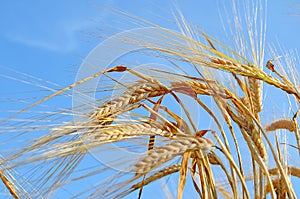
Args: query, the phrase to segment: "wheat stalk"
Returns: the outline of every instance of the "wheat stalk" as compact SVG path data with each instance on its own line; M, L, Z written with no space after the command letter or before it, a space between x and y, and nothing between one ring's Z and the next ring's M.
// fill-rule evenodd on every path
M15 185L6 177L2 169L0 169L0 177L5 186L9 191L11 195L12 196L16 199L19 199L16 189Z

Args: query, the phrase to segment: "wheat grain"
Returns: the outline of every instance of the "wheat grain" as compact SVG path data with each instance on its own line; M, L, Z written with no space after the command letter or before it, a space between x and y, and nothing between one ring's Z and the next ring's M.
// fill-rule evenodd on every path
M249 89L250 99L252 103L252 109L254 113L255 114L259 113L262 109L261 108L262 104L261 103L261 90L262 84L257 80L253 78L248 78L249 84Z
M262 138L260 134L257 130L258 129L253 128L255 129L252 129L251 134L250 134L252 139L260 154L262 158L266 160L268 155L264 144L262 140Z

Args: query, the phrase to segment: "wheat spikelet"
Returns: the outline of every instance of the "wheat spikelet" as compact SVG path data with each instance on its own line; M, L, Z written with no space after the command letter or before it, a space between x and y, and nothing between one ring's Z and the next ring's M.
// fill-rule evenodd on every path
M243 97L241 98L240 98L242 102L246 107L250 107L250 103L247 97Z
M212 58L211 61L212 63L219 64L225 66L233 66L237 67L238 65L235 63L234 63L231 61L219 58Z
M172 90L175 91L186 94L192 97L196 98L197 93L198 94L203 95L209 95L213 96L216 94L226 99L228 96L224 89L223 89L215 82L204 83L194 80L189 80L187 81L171 82Z
M250 77L254 75L257 76L255 69L252 68L254 67L250 67L247 65L239 63L234 63L233 60L235 59L230 58L232 60L226 60L222 58L216 58L212 57L214 58L210 58L210 63L208 62L207 64L208 66L234 73L239 74L246 76L250 76ZM228 58L230 57L226 57Z
M250 99L252 103L252 109L255 114L259 113L262 109L261 108L262 104L261 103L261 90L262 84L257 80L253 78L248 78L249 84L249 89Z
M210 82L206 84L202 83L198 81L189 80L188 83L192 87L196 94L212 95L213 97L216 94L222 97L223 98L227 99L229 96L227 94L226 89L221 87L217 82Z
M250 135L252 139L260 154L263 159L266 159L267 157L267 152L264 144L262 140L262 138L260 134L257 130L257 129L254 128L251 133Z
M177 139L171 142L171 143L161 147L157 147L152 153L148 155L144 158L139 161L135 166L134 172L144 174L142 173L147 173L152 170L158 167L164 163L178 156L183 154L188 151L203 150L212 150L213 148L213 144L211 140L205 138L195 137L189 137L185 136L187 137L181 137L181 139Z
M210 164L215 165L221 165L222 164L220 159L221 158L217 157L215 153L208 153L207 156Z
M177 82L171 82L171 86L173 91L182 93L190 96L194 98L198 97L197 96L195 91L189 83L184 81L181 81ZM207 88L198 88L202 91L201 93L205 95L205 94L207 95L209 94L206 89Z
M285 129L290 131L291 132L296 132L296 127L294 121L287 119L283 119L285 120L278 120L266 126L265 130L268 132L274 131L280 129Z

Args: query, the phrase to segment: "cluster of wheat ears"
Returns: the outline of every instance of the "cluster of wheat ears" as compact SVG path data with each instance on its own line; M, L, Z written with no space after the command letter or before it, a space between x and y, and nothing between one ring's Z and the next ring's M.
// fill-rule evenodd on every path
M280 55L270 48L272 56L265 60L265 23L261 9L256 8L250 17L246 19L247 29L236 29L235 45L230 48L201 30L191 27L179 12L177 20L180 33L140 20L156 27L152 35L135 35L121 42L139 46L154 52L156 56L168 61L171 67L178 68L177 72L161 69L138 67L128 64L120 64L97 72L47 96L1 121L1 134L8 133L13 134L12 140L1 142L7 145L11 142L18 141L24 136L25 143L2 151L0 177L6 190L15 198L43 198L73 183L85 183L89 179L94 179L92 184L72 197L101 198L121 198L127 195L138 198L144 197L143 190L160 180L172 178L177 183L176 190L170 190L178 198L189 197L191 193L183 192L187 186L192 187L195 194L202 198L297 198L297 180L300 176L300 168L290 163L288 154L284 149L289 148L297 159L300 152L299 130L297 121L299 112L297 108L300 102L297 71L290 56L274 59ZM87 107L77 107L76 111L62 108L44 115L38 119L32 117L27 120L14 119L53 98L63 95L77 86L82 85L97 77L102 77L106 83L95 92L102 93L102 97L93 102L87 102ZM122 157L109 165L89 165L81 171L77 169L91 151L100 154L106 150L133 149L140 150L135 158ZM290 112L286 115L261 119L261 115L264 111L269 114L273 107L263 100L263 87L280 91L291 105ZM187 105L180 96L186 96L195 103L202 112L215 124L216 128L200 128ZM73 114L83 114L85 119L75 122L71 119ZM283 143L281 138L286 134L293 135L291 139ZM243 23L241 18L234 18L237 27ZM43 122L49 118L53 124L43 126ZM115 171L123 163L128 163L121 171ZM60 118L70 118L69 122ZM62 121L59 125L52 121ZM256 6L262 6L260 1Z

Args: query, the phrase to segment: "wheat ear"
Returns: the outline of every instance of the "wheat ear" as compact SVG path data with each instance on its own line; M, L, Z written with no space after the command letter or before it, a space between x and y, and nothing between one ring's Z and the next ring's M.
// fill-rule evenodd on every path
M166 94L170 92L167 88L161 85L154 83L142 82L144 83L139 83L133 86L121 96L110 101L106 103L98 109L97 116L97 118L101 121L106 118L110 116L114 113L120 110L124 109L130 105L134 104L140 101L148 98L160 96Z
M178 156L183 154L188 151L205 150L212 150L214 145L212 141L205 138L184 136L179 139L177 139L171 142L171 143L164 146L158 147L150 154L149 154L144 158L139 161L135 166L134 172L142 174L147 173L156 168L160 166L164 163Z
M280 129L285 129L290 131L291 132L296 132L296 127L294 121L287 119L283 119L285 120L278 120L266 126L265 130L268 132L274 131Z
M140 182L136 184L134 184L131 188L135 190L143 186L145 186L154 181L169 175L175 173L179 171L181 167L181 164L174 164L176 165L172 165L156 172L147 178L142 182Z

